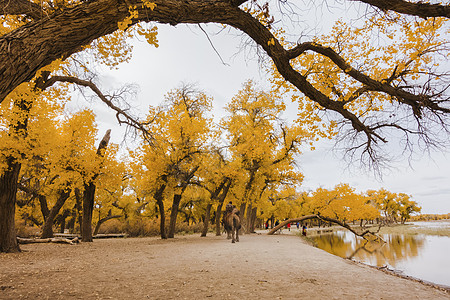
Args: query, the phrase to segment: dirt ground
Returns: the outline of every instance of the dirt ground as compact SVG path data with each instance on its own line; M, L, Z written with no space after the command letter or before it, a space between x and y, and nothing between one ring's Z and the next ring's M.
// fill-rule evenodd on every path
M174 239L164 240L157 238L136 238L96 240L92 243L82 243L77 245L47 244L22 245L23 252L19 254L0 254L0 299L450 299L450 294L423 284L384 273L372 268L339 258L306 244L301 238L291 235L270 235L243 235L239 243L234 244L222 237L179 236Z

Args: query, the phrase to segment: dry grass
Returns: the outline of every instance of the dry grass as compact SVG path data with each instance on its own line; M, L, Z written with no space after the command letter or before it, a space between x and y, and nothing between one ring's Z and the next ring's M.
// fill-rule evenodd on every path
M397 225L385 227L382 227L380 231L381 234L400 234L413 235L422 234L427 235L446 236L450 237L450 226L440 227L432 228L434 227L425 227L409 224L403 225Z

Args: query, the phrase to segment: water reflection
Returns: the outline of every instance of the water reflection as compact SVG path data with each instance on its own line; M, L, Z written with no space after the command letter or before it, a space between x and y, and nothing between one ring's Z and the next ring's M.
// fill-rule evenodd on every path
M423 247L425 239L423 236L386 235L382 236L386 243L376 242L369 242L360 238L356 238L351 232L338 231L332 234L320 235L312 238L318 247L328 252L338 256L368 263L372 265L380 267L384 266L395 267L398 261L412 257L417 256L419 252L419 248Z
M370 242L355 236L351 232L345 231L338 231L330 234L311 236L311 238L318 247L328 252L341 257L351 259L375 266L380 267L386 266L407 275L439 284L450 286L450 277L447 273L450 268L450 262L447 252L450 247L450 238L446 237L419 235L394 235L386 234L382 236L386 243L376 242Z

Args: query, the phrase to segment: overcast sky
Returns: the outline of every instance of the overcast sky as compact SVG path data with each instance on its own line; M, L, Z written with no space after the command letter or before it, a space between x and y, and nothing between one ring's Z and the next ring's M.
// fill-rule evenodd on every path
M135 43L133 58L129 64L123 64L118 71L105 70L101 78L102 86L106 88L117 88L127 83L135 83L141 88L132 105L137 108L145 115L149 105L157 105L162 101L164 96L169 90L180 86L181 82L196 83L198 87L214 98L214 113L217 119L223 114L222 108L236 93L247 79L252 79L264 85L264 76L256 61L244 55L240 50L240 36L224 32L217 36L209 35L215 47L227 65L223 64L203 32L197 26L159 26L159 48L147 45L144 41ZM332 153L332 144L320 143L315 152L307 151L299 158L298 164L305 177L301 188L305 190L313 190L319 187L332 188L339 183L348 183L358 191L364 191L383 187L393 192L403 192L411 195L422 207L422 213L450 213L450 154L432 153L432 160L426 155L412 162L412 170L407 161L396 164L392 170L385 170L382 180L376 178L370 173L360 171L357 167L346 168L341 155ZM114 114L103 105L93 101L91 105L98 114L99 136L107 129L112 128L112 142L121 143L123 139L123 128L119 128L114 118ZM291 106L286 113L286 118L292 119L296 112L295 106Z

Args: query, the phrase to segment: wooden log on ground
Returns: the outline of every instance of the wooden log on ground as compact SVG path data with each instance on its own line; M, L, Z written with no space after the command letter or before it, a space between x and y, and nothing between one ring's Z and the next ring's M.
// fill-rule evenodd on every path
M60 243L73 245L79 243L79 239L77 237L73 239L59 238L61 237L51 238L34 238L36 239L23 238L17 237L17 240L19 244L23 244L42 243Z

